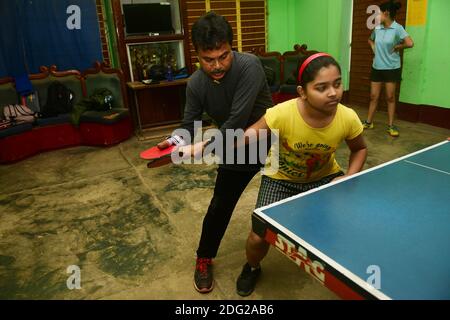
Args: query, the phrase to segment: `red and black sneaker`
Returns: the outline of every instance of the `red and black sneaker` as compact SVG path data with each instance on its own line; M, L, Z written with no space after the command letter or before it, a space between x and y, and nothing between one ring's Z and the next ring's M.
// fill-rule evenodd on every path
M196 262L196 266L194 276L194 286L197 291L201 293L206 293L210 292L213 288L214 283L212 269L212 258L197 258Z

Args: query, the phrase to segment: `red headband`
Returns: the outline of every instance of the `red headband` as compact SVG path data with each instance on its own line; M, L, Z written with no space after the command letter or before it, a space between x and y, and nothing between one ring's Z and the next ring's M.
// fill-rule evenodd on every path
M299 70L299 71L297 80L299 84L301 80L301 77L304 71L309 64L310 62L319 57L326 56L331 57L329 54L325 53L317 53L308 57L302 64Z

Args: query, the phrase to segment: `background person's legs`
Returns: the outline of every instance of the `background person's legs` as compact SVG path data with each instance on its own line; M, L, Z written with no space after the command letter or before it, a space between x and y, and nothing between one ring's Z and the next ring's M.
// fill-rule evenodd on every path
M385 85L386 100L388 108L388 125L392 127L394 120L395 116L396 102L395 94L396 88L396 83L394 82L386 82Z
M375 112L378 106L379 98L382 86L382 82L371 82L370 99L369 109L368 113L367 120L368 123L372 123Z

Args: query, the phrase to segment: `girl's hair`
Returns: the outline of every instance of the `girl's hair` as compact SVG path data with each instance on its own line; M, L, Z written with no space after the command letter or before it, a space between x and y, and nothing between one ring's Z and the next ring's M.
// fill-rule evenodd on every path
M219 48L222 44L227 43L232 44L233 36L233 32L230 24L224 17L219 15L212 11L210 11L195 22L192 28L192 41L196 51L200 50L213 50Z
M304 69L300 77L301 78L297 78L298 73L302 65L308 58L314 54L319 53L316 51L312 51L304 56L300 58L297 67L297 75L296 75L297 81L297 85L302 86L306 91L306 84L314 80L317 74L321 68L326 67L332 65L338 68L340 74L341 70L340 66L333 57L329 56L322 56L318 57L311 61L309 63Z
M401 4L398 2L393 1L395 0L389 0L391 1L384 2L384 3L380 5L380 10L383 12L388 11L391 19L394 20L396 16L397 11L401 8Z

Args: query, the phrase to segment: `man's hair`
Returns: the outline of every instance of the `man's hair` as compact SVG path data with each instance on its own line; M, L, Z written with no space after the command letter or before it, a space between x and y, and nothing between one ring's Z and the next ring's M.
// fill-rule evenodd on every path
M214 12L211 11L199 18L194 24L192 28L192 41L196 51L200 50L211 50L219 48L222 44L227 43L232 44L233 36L233 32L231 27L227 20L223 16L218 15Z

